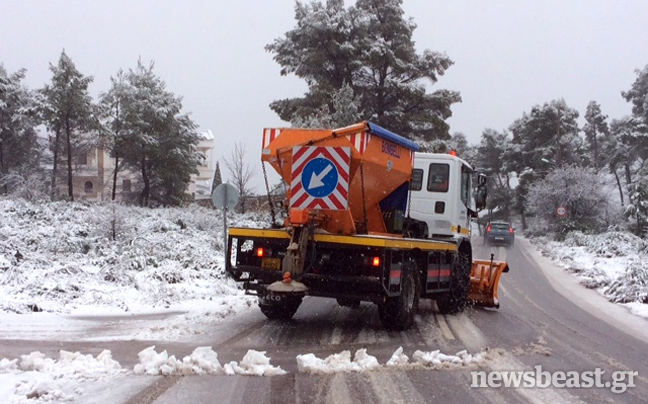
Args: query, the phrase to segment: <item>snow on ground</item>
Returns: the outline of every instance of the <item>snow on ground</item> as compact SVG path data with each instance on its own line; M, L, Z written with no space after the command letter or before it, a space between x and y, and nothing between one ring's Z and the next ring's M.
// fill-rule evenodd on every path
M537 239L533 242L541 252L559 264L567 271L578 277L583 286L597 291L612 302L623 304L629 308L632 313L648 318L648 242L629 233L611 232L595 235L588 235L578 232L574 232L569 234L563 243L542 239Z
M224 272L224 242L222 232L222 213L201 207L157 209L61 202L40 204L0 198L0 338L93 340L120 339L157 340L174 339L197 331L186 326L206 321L218 322L257 305ZM95 357L77 352L60 351L58 358L49 358L39 352L0 360L0 399L8 403L67 402L85 394L84 384L133 375L206 374L271 376L286 373L279 367L273 366L264 352L249 350L240 362L221 364L211 347L197 347L190 356L179 359L165 351L159 352L152 346L139 353L139 364L132 369L123 369L106 350ZM562 243L543 240L536 245L542 252L582 279L584 286L596 289L612 301L625 304L635 313L648 317L647 242L626 233L612 232L595 236L573 233ZM478 365L488 357L489 352L470 354L464 351L454 354L414 351L411 360L400 347L384 365L364 349L358 349L352 357L349 350L322 359L309 352L296 356L299 372L320 374L420 367L438 369ZM121 328L121 333L101 336L85 335L81 316L120 316L176 312L163 329L152 329L135 322L132 328ZM248 214L229 217L231 226L257 227L266 225L268 218L262 215Z

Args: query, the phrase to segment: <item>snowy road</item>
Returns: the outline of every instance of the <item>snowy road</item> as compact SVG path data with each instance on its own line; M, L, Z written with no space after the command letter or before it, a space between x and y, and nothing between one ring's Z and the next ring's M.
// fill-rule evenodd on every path
M70 402L85 403L163 404L180 402L203 403L425 403L435 402L458 403L576 402L599 403L648 403L646 353L648 349L648 321L626 313L625 308L589 296L587 301L601 301L600 305L580 303L581 293L589 293L560 270L541 269L534 261L550 264L531 254L526 240L520 238L513 249L476 247L475 257L487 258L493 251L496 259L507 260L512 270L503 276L500 293L501 310L473 308L461 315L441 316L429 301L422 301L415 327L405 332L389 332L382 329L375 306L365 303L355 309L338 307L334 300L307 298L291 322L270 322L254 307L223 322L212 322L209 317L200 318L190 313L168 313L151 316L75 317L64 323L48 324L13 324L11 329L0 330L0 358L13 357L35 351L54 357L61 349L98 355L107 348L124 369L132 369L138 362L137 353L152 345L179 358L190 355L197 346L212 346L221 363L240 361L249 349L265 351L274 366L280 367L288 374L268 377L212 375L171 377L125 374L84 385L84 394ZM485 355L477 367L462 366L434 368L405 367L327 374L301 373L295 357L309 353L323 359L348 349L352 353L363 348L384 365L399 347L411 358L415 351L435 351L451 354L464 350ZM604 380L610 380L613 371L638 371L634 386L621 394L612 393L609 388L471 388L471 370L519 371L532 369L540 364L545 371L592 371L598 368L605 370ZM39 332L43 335L38 341L27 337ZM156 341L157 330L166 337Z

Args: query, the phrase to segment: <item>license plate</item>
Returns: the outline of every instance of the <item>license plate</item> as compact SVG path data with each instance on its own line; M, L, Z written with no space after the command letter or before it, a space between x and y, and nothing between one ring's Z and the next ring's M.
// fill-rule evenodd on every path
M281 270L281 259L279 258L262 258L262 262L261 265L262 269L270 270L274 270L278 271Z
M495 240L499 240L503 241L505 239L502 237L495 237Z

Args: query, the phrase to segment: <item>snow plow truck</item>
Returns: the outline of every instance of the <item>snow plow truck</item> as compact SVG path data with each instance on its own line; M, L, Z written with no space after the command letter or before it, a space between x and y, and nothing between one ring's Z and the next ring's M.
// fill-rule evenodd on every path
M367 121L340 129L309 129L287 128L265 129L263 133L262 164L272 166L288 186L283 203L285 218L283 224L270 228L229 228L226 271L236 280L242 282L247 294L258 295L258 306L268 319L291 319L306 295L333 298L342 306L355 307L363 301L376 303L383 327L393 330L405 330L412 326L419 299L434 299L441 314L461 312L469 303L498 308L497 287L501 273L509 270L506 262L474 259L471 241L471 219L486 205L486 177L474 171L468 163L454 155L418 153L418 144Z

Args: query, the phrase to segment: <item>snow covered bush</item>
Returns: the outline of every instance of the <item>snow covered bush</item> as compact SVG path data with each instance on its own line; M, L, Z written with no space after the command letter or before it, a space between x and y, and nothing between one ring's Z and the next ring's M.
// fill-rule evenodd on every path
M625 272L612 282L604 292L608 299L617 303L626 303L635 302L648 303L648 268L646 264L646 256L638 257L628 261L628 265Z
M87 305L103 306L128 310L129 306L140 305L155 307L193 299L211 299L216 296L243 296L239 286L224 273L223 212L197 206L151 209L110 204L99 204L59 202L37 203L23 200L0 199L0 296L0 310L22 313L32 311L69 312L76 307ZM239 215L231 213L228 217L230 225L265 226L251 215Z
M534 183L530 187L527 197L527 210L536 217L536 221L530 220L530 224L542 227L555 235L562 240L570 231L599 232L616 223L613 223L615 216L614 209L608 202L608 196L604 190L605 186L603 179L589 169L575 166L559 167L549 173L545 178ZM559 218L555 211L559 207L566 208L566 216Z
M626 303L633 302L648 303L648 256L648 242L630 233L612 231L607 233L597 234L585 234L581 232L572 232L568 234L563 242L551 241L542 238L534 239L534 243L543 253L559 263L569 272L577 275L582 285L588 288L597 290L611 301L618 303Z

